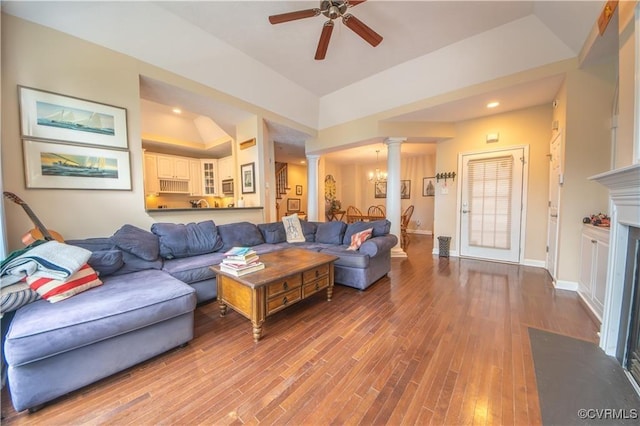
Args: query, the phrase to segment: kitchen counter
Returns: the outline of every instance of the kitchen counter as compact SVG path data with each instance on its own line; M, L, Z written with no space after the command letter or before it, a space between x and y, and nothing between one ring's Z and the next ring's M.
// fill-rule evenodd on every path
M260 206L258 207L229 207L195 208L188 207L164 208L158 208L146 209L146 213L154 223L158 222L175 223L185 223L198 222L206 220L212 220L217 224L231 223L241 221L245 221L253 223L263 223L265 220L265 208Z
M220 211L239 210L243 211L250 210L262 210L264 207L259 206L257 207L221 207L199 208L162 208L146 209L146 213L158 213L181 212L212 211Z

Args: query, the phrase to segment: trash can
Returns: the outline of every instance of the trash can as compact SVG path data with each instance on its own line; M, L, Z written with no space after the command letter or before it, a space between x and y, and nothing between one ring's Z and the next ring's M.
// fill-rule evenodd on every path
M449 254L451 237L445 236L440 236L438 237L439 245L439 257L449 257Z

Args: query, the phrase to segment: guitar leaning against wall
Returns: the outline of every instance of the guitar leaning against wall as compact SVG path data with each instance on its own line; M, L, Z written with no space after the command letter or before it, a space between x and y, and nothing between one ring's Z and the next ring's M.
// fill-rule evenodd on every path
M38 240L44 240L48 241L55 240L60 242L64 242L63 237L55 231L46 228L27 204L16 195L10 192L4 191L3 193L4 197L9 199L15 203L21 205L34 225L36 227L23 235L22 240L23 244L29 245Z

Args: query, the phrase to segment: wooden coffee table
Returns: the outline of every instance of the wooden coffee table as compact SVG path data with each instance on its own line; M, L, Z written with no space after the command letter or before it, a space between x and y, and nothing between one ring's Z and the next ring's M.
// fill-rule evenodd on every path
M261 255L259 260L265 264L265 268L261 270L238 277L224 272L217 266L210 267L217 275L217 297L219 304L221 317L225 315L228 306L252 321L253 328L253 337L256 342L262 337L262 325L267 317L287 307L324 289L327 291L327 300L331 301L334 282L334 261L338 258L332 255L296 248L292 248Z

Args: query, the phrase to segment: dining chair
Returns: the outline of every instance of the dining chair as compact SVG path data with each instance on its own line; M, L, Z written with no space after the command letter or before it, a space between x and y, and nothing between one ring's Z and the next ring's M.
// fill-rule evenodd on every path
M361 221L362 219L362 212L356 207L351 205L347 207L346 213L347 219L347 223L351 223L357 221Z
M407 228L414 210L414 206L410 205L402 214L401 221L401 247L404 248L408 245L409 241L409 236L407 230Z
M368 209L368 216L373 217L378 217L383 218L386 216L385 215L384 211L379 207L381 206L370 206Z

